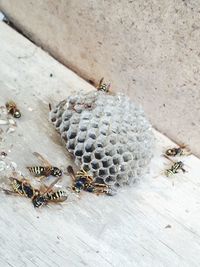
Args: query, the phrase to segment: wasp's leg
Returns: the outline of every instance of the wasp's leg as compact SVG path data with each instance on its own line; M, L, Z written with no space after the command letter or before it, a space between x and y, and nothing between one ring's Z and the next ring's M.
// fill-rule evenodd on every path
M105 184L93 183L92 185L94 188L93 192L97 194L97 195L104 194L108 194L109 192L109 186Z

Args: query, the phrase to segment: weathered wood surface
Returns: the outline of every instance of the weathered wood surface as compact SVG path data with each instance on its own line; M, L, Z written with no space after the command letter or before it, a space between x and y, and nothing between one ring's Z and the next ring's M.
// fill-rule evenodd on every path
M173 178L166 178L160 174L168 162L160 156L164 148L172 145L172 141L155 131L157 143L154 159L152 161L150 174L133 188L124 188L116 197L99 197L86 193L82 195L81 200L76 199L72 202L67 202L61 206L52 205L48 208L35 210L28 199L0 194L0 266L41 266L124 266L128 267L159 266L167 267L176 266L200 267L200 160L193 156L184 159L188 173L177 175ZM8 152L8 159L17 163L18 169L25 173L25 167L31 163L36 162L31 153L37 151L47 156L51 163L68 166L69 158L56 133L48 121L48 102L55 102L64 98L77 88L88 90L92 87L56 61L47 54L5 24L0 22L0 106L7 100L13 97L20 106L23 116L17 123L17 127L15 131L6 135L0 149Z

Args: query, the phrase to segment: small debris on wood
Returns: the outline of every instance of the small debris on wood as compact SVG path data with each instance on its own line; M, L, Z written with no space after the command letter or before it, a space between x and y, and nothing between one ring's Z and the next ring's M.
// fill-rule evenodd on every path
M165 226L165 229L171 228L173 227L169 224Z
M2 150L1 155L2 157L6 157L7 155L7 153L3 151Z

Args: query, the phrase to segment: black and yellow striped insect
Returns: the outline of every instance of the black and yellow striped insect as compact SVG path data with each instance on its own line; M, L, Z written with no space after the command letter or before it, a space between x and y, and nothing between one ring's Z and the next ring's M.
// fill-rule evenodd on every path
M171 161L173 163L170 168L165 170L165 175L168 177L173 175L179 173L179 169L180 170L184 173L187 171L184 168L184 163L181 161L174 161L166 155L164 155L164 157Z
M28 170L36 177L42 178L50 176L59 177L61 177L63 173L60 169L56 167L51 165L43 156L36 152L34 152L33 155L34 155L42 162L44 166L35 166L27 167Z
M39 190L34 188L30 183L29 180L24 178L20 179L12 177L9 177L10 183L10 187L11 185L12 190L4 189L6 188L0 188L7 194L14 194L26 197L31 199L37 195L39 194Z
M21 117L21 113L19 109L17 107L16 103L13 101L8 101L6 104L6 108L9 114L10 114L15 118L19 118Z
M56 183L60 180L60 177L58 177L51 183L49 187L46 187L46 189L42 194L42 191L32 199L32 204L33 202L34 207L38 208L42 206L46 205L50 202L56 203L60 202L64 202L68 197L67 192L64 190L59 190L53 191L53 189L52 189Z
M111 85L109 82L109 84L103 83L104 78L101 78L101 79L97 87L98 92L99 91L102 91L108 93Z
M187 145L183 145L185 144L181 145L178 147L176 147L170 148L165 151L165 155L173 157L180 156L186 156L191 154L189 148L188 150Z
M73 184L71 188L75 193L79 193L83 190L92 193L96 193L97 195L102 194L110 195L111 196L115 194L114 190L108 185L107 185L104 183L99 183L95 182L94 178L88 174L85 170L81 170L79 171L75 174L73 169L72 166L68 166L67 170L71 177L73 182Z
M39 189L34 188L27 179L18 179L13 177L9 177L11 189L11 190L3 188L0 188L0 190L1 190L7 194L11 195L17 195L29 198L31 199L34 206L35 207L39 207L45 205L46 205L50 202L55 202L53 203L61 202L65 201L68 198L67 193L65 190L61 190L53 191L53 189L52 189L56 183L60 180L60 177L56 178L49 186L44 189L42 187Z

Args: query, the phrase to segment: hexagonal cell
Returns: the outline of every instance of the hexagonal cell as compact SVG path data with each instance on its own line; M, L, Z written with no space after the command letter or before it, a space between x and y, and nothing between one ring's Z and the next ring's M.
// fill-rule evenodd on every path
M70 125L69 122L64 123L62 122L60 126L60 131L61 133L65 131L68 131Z
M82 131L87 131L87 125L79 125L79 129Z
M82 112L81 119L86 120L90 120L91 116L91 113L87 111L83 111L85 112Z
M132 160L132 155L130 153L126 152L122 155L124 162L128 162L128 161Z
M70 151L74 150L75 146L75 140L73 139L69 140L68 139L67 145L67 149Z
M88 129L88 137L94 139L95 141L96 137L96 130L94 129Z
M112 158L107 156L103 158L101 162L102 162L103 167L107 168L108 167L112 165Z
M110 138L110 142L113 146L114 145L117 143L117 136L115 134L111 134L113 135L110 135L109 140Z
M78 125L80 121L80 117L78 116L74 116L78 114L75 114L75 115L70 118L70 124L74 125L75 124L76 125L77 123Z
M72 115L72 111L67 110L63 112L62 117L63 120L66 121L70 119Z
M89 153L86 154L85 152L84 155L82 157L82 162L86 163L90 163L91 161L91 154Z
M52 117L51 120L53 123L55 122L57 118L56 117Z
M68 133L64 132L61 134L61 137L66 143L68 139L67 138L67 134Z
M101 134L106 136L107 134L107 130L108 132L109 125L103 125L105 124L101 125L101 128L100 126L99 130Z
M103 158L104 157L104 153L103 149L97 148L94 154L95 158L99 160Z
M94 159L91 163L91 167L95 170L99 169L100 165L99 166L99 161Z
M111 166L109 169L109 173L112 175L116 174L117 170L115 166Z
M76 136L76 131L73 129L69 129L69 132L68 130L67 135L68 139L74 139Z
M119 182L123 182L124 178L124 175L120 174L118 174L116 178L117 181Z
M73 106L75 107L73 109L76 113L80 113L78 114L82 113L83 109L82 105L77 104Z
M121 162L121 157L119 155L115 155L113 158L113 164L115 165L119 165Z
M85 144L85 148L86 152L91 152L95 150L95 145L94 147L95 141L93 139L89 138L86 142Z
M102 119L102 124L106 125L107 126L111 125L110 124L110 123L109 119L104 119L103 121ZM107 129L108 129L108 127L104 127Z
M74 153L75 156L79 156L79 157L83 155L84 147L82 143L79 143L76 147Z
M80 142L84 142L86 138L86 131L79 131L78 134L77 141Z
M89 125L91 125L91 127L96 128L98 128L98 123L97 122L93 122Z
M75 104L77 100L77 96L69 96L67 99L70 104Z
M101 135L100 134L96 140L96 143L97 147L104 147L106 143L106 136Z
M120 171L123 172L127 172L129 168L129 167L126 163L122 163L120 166Z
M104 180L102 178L98 177L95 179L95 183L104 184ZM97 173L96 175L98 175Z
M117 149L116 149L118 154L122 155L124 152L124 148L122 146L118 146Z
M115 177L113 176L109 176L105 179L105 183L109 185L113 185L116 181Z
M108 170L103 168L99 169L99 173L98 171L100 177L104 177L104 176L108 175Z
M110 156L113 157L116 153L116 151L115 146L111 145L107 145L109 146L106 146L105 151L106 156Z

